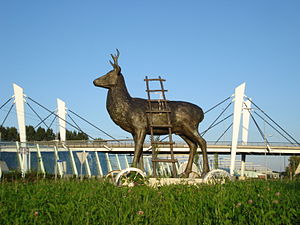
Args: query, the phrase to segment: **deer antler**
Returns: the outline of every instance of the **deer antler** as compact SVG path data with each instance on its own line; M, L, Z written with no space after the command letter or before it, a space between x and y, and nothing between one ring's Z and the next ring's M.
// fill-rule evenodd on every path
M118 64L118 60L120 53L118 49L116 49L117 53L115 56L112 54L111 55L112 58L114 62L113 64L111 61L109 61L110 63L114 68L119 67Z

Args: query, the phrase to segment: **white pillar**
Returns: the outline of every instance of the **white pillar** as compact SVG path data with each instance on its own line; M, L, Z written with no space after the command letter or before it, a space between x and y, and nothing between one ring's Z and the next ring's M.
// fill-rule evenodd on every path
M15 84L13 84L14 93L15 99L16 110L17 114L17 118L19 130L20 138L21 145L23 144L21 143L26 143L26 136L25 119L24 102L25 102L23 90L22 88Z
M58 119L60 138L61 141L64 142L66 141L66 109L65 102L57 98L57 113Z
M24 159L22 155L23 155L20 147L19 142L16 142L17 155L19 164L20 166L20 168L22 175L23 178L25 174L24 166L24 162L23 158Z
M243 110L243 114L242 131L242 143L243 145L247 145L248 139L249 132L248 134L249 128L249 124L251 109L251 102L250 100L246 100L248 101L244 102ZM246 154L243 153L241 156L241 177L243 180L244 176L246 160Z
M73 151L64 144L62 144L63 148L68 151L69 151L69 154L72 168L73 176L74 174L77 178L78 174L78 173L74 157Z
M146 165L148 169L148 175L152 175L152 169L150 165L150 164L149 160L150 161L149 157L146 157L145 159Z
M54 146L55 163L55 175L56 173L62 178L63 176L63 170L61 161L59 159L58 150L56 146Z
M118 155L119 154L114 155L116 156L116 159L119 171L120 170L122 170L120 162Z
M251 104L250 100L248 100L244 102L243 107L243 112L242 129L242 141L243 145L247 145L248 139L248 135L249 125L251 109Z
M24 89L15 84L13 84L14 94L16 109L18 125L20 138L20 144L19 148L23 150L18 153L20 158L21 158L22 163L21 170L22 174L23 174L28 171L28 160L27 151L24 150L25 147L26 149L26 136L25 117L24 102L25 102L23 90Z
M97 165L98 175L101 177L103 177L103 173L99 158L98 153L99 152L95 151L96 165Z
M43 175L45 176L45 171L42 157L39 146L39 144L36 145L37 151L38 164Z
M235 163L236 153L238 141L239 130L240 126L240 122L242 110L243 102L245 87L245 83L243 83L235 89L234 102L234 108L233 123L232 138L231 157L230 171L230 175L234 175Z
M88 160L88 157L89 153L87 153L87 156L85 160L85 164L86 172L88 177L91 178L91 172Z
M105 153L106 159L107 161L108 173L112 171L112 167L108 153Z
M128 161L127 155L125 155L124 158L125 158L125 162L126 168L129 168L130 167Z

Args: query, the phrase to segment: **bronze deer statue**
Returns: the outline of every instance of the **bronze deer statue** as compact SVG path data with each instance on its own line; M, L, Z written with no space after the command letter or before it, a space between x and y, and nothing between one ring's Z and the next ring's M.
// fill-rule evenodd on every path
M150 134L149 121L149 116L146 112L148 109L148 103L146 99L136 98L132 98L127 90L124 78L121 72L121 68L118 64L119 52L117 49L117 55L112 55L113 63L109 61L113 68L110 72L98 78L93 81L94 85L100 87L109 89L108 90L106 105L109 115L114 122L123 129L131 133L133 137L135 146L133 162L132 166L136 167L139 165L142 154L144 141L147 134ZM183 176L188 176L191 171L194 157L198 146L201 148L203 156L203 174L209 173L209 168L207 156L207 147L206 142L200 135L198 131L199 124L204 118L204 114L201 108L191 103L180 101L170 101L168 105L171 111L170 117L172 126L172 132L180 136L188 145L190 149L188 163ZM166 124L166 118L158 114L153 116L152 117L153 121L162 122L159 124ZM155 134L158 135L168 134L168 129L164 128L160 128L159 130L155 130Z

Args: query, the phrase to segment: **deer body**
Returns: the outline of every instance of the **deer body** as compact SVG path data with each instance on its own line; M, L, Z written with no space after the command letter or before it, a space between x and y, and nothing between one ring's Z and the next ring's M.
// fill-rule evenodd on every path
M150 134L149 115L146 111L148 110L148 104L147 100L139 98L132 98L127 90L123 75L121 73L121 69L118 64L117 60L119 56L119 51L117 56L112 56L114 63L110 62L114 69L108 73L94 80L94 85L97 86L107 88L108 90L106 105L108 112L112 120L119 126L133 135L135 145L135 149L133 163L135 167L139 164L146 134ZM187 167L185 171L186 177L191 171L193 160L198 145L201 149L203 154L203 170L206 174L209 170L207 157L206 142L199 134L198 129L199 123L203 120L204 116L203 112L201 108L191 103L180 101L170 101L168 105L171 111L170 118L172 126L172 132L180 136L190 146L190 153ZM167 124L167 119L165 115L155 114L152 117L152 124ZM168 134L168 128L161 128L159 129L155 129L155 134L161 135L164 134ZM159 108L158 103L154 104L154 108Z

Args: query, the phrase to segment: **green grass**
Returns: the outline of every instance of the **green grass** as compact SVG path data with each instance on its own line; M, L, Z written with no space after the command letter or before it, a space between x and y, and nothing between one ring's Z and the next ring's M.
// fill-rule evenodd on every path
M21 181L0 183L0 224L156 224L258 224L300 224L300 181L255 181L233 182L222 185L201 185L197 186L177 185L164 186L156 189L145 186L137 186L132 188L124 187L116 187L109 183L95 180L86 180L82 181L76 180L42 180L33 182Z

